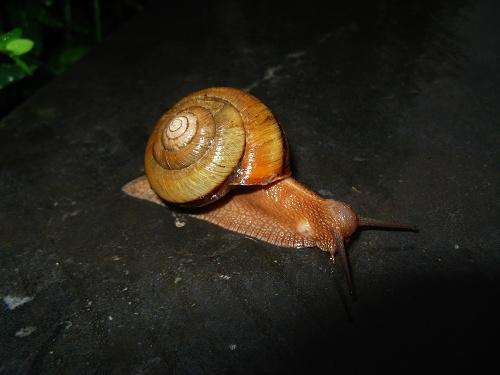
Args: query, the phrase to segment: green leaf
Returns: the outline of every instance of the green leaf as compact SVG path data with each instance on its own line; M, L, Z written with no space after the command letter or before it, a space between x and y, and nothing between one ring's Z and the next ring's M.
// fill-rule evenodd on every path
M16 39L7 43L5 47L6 50L12 54L16 56L19 56L24 54L28 52L33 48L34 44L32 40L28 39Z
M85 46L78 46L76 47L70 48L64 51L60 56L60 62L65 66L70 66L80 59L88 52L89 48Z
M89 51L89 47L85 46L77 46L75 47L71 47L63 50L50 61L49 65L52 71L56 74L60 74L65 71L80 59Z
M37 67L36 65L32 65L30 66L26 63L20 58L16 56L12 55L9 57L14 60L16 64L25 74L30 75L32 74Z
M14 64L2 63L4 64L0 64L0 89L8 85L20 80L26 76L26 73L20 68Z
M1 34L0 35L0 49L5 49L6 46L10 41L21 38L22 34L22 29L20 28L16 28L8 32Z

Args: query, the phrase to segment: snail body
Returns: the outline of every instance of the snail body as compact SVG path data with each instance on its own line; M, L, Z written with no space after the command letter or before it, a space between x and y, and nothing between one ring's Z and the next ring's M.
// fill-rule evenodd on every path
M341 202L322 198L290 177L270 184L255 188L249 188L244 191L236 191L223 197L207 206L193 208L189 210L190 215L217 225L229 230L262 240L277 246L299 248L316 246L323 250L334 252L339 244L336 242L339 237L345 239L355 232L360 223L353 210L347 205ZM147 176L142 176L124 186L124 191L130 195L162 205L166 203L151 188Z
M205 89L191 94L182 99L163 115L157 123L148 141L145 153L145 175L124 186L123 190L133 196L161 204L168 203L189 208L191 215L233 231L262 240L277 246L299 248L316 246L331 253L332 258L339 254L350 281L344 243L360 227L369 226L413 230L410 226L358 217L348 204L329 199L325 199L305 187L291 177L287 142L280 125L268 107L252 95L234 88L218 87Z

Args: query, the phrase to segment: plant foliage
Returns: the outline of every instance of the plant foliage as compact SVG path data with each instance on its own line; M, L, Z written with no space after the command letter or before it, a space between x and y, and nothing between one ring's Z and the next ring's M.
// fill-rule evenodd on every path
M28 64L20 57L32 50L34 43L31 39L22 38L22 31L20 28L16 28L8 32L0 34L0 53L10 58L11 62L5 62L0 64L0 89L23 78L27 75L31 75L36 68L36 65Z
M52 77L65 71L85 55L93 45L97 44L112 30L141 9L146 0L0 0L0 103L0 117L19 101L28 96Z

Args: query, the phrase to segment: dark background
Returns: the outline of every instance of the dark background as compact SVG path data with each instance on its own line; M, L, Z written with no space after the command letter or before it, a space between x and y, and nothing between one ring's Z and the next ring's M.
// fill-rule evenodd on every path
M333 2L328 5L310 4L236 2L154 3L95 48L72 69L43 88L0 122L0 295L34 298L11 311L4 302L0 311L0 373L125 373L142 374L301 373L316 370L362 373L477 370L495 361L499 310L495 305L499 288L498 176L500 11L497 1L419 1ZM323 195L350 203L361 215L416 223L421 233L364 231L348 247L359 298L348 298L342 274L319 249L282 249L238 235L162 207L127 197L120 190L123 184L142 174L142 154L149 131L160 114L187 93L216 84L245 88L265 102L281 122L291 146L294 176ZM29 336L15 336L24 327L37 327ZM186 223L181 229L173 225L176 219Z

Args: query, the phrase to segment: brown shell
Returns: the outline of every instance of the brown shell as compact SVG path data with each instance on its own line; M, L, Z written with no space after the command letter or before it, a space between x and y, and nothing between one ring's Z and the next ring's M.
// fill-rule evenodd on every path
M231 186L240 185L265 185L290 175L287 145L281 128L269 108L252 95L234 88L221 87L202 90L189 95L182 99L163 115L157 123L149 139L145 155L145 168L148 179L154 191L168 202L195 205L205 204L219 198L230 190Z

